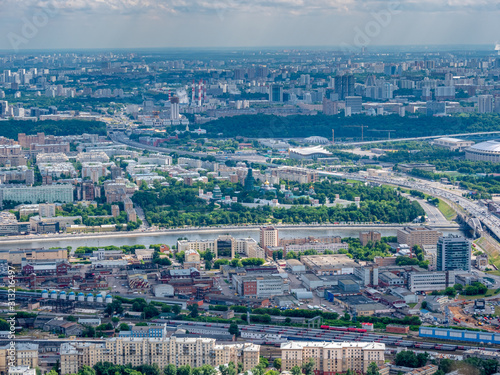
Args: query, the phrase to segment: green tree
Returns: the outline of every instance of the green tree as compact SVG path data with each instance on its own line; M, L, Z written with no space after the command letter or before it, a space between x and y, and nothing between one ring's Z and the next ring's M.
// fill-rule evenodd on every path
M314 374L314 370L315 362L314 358L308 358L310 359L306 362L302 364L302 369L304 374L307 375L312 375Z
M418 365L418 361L417 357L413 351L409 351L405 350L396 354L395 359L395 363L397 366L401 366L415 368L419 367Z
M273 367L277 369L277 370L281 370L282 362L281 358L276 358L273 362ZM375 375L377 375L376 373Z
M172 308L172 312L177 315L179 315L181 311L181 306L179 305L173 305Z
M228 330L229 333L238 337L240 333L238 325L236 322L231 322L231 323Z
M298 366L296 365L291 368L291 374L294 375L302 375L302 369Z
M129 325L126 323L121 323L118 328L119 328L120 331L129 331L131 330Z
M269 366L269 360L266 358L262 356L260 356L259 363L259 365L263 367L264 368L270 367Z
M444 358L440 360L438 366L439 370L441 370L446 374L452 371L453 363L452 359Z
M192 370L191 366L187 365L184 365L177 368L177 375L190 375L192 374Z
M187 307L190 312L190 317L194 318L198 317L199 313L199 308L197 304L193 304Z
M380 375L379 373L378 366L375 362L371 362L368 367L367 370L366 375Z
M163 371L164 375L177 375L177 368L174 364L170 364L166 366Z

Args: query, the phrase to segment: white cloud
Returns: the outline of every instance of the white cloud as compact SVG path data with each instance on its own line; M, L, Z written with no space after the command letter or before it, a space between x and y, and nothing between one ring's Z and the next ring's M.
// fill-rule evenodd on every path
M35 9L51 7L63 12L76 12L112 14L125 14L154 12L177 13L202 13L223 12L256 13L262 12L269 13L280 12L284 14L304 15L309 14L335 12L370 11L387 7L389 3L394 4L399 4L402 10L437 11L499 10L500 6L498 0L0 0L0 5L4 9L15 11L27 11Z

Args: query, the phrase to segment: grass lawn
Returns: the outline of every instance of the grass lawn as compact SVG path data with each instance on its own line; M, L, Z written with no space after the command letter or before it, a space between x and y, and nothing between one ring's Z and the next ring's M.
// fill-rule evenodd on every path
M364 182L358 180L347 179L345 180L347 183L360 184Z
M497 317L500 316L500 306L495 306L495 314Z
M493 296L499 293L500 293L500 288L496 289L488 289L488 291L483 295L470 296L460 295L460 299L461 298L468 300L473 300L482 298L489 297Z
M499 276L500 276L500 271L496 270L494 271L487 271L487 273L492 275Z
M408 304L409 308L411 308L411 309L415 307L417 304L418 303L412 303Z
M445 217L446 219L450 221L455 219L456 218L456 214L454 210L445 202L443 200L439 199L439 201L438 208Z
M488 261L499 269L500 269L500 251L498 251L498 246L495 247L496 243L491 242L495 240L488 240L488 238L482 237L475 241L474 241L480 248L488 254ZM500 271L491 271L493 275L500 275Z

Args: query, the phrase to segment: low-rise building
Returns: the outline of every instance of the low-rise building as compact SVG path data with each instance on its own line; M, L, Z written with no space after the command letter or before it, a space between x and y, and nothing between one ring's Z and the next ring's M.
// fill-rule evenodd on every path
M284 294L289 292L289 286L285 279L279 276L263 275L252 275L244 276L234 275L232 278L233 286L239 295L245 297L255 297L259 298L264 297L270 297Z
M344 254L334 254L332 255L319 255L301 256L300 260L306 267L309 270L317 275L330 275L351 274L354 272L354 268L359 265L350 258Z
M410 292L419 292L426 291L443 290L450 286L453 286L455 283L455 275L453 272L445 271L427 271L423 272L409 272L407 275L407 285Z

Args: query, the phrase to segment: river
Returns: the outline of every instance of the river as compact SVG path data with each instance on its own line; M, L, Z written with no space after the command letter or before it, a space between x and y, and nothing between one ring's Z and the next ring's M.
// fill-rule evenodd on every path
M116 235L108 236L104 235L84 236L79 235L62 237L45 236L25 238L17 238L12 240L4 239L0 240L0 250L19 249L65 247L70 246L74 249L81 246L98 247L110 246L111 245L117 246L141 244L148 246L151 244L160 244L175 245L179 237L186 237L190 240L205 240L214 239L220 235L229 234L236 238L246 238L250 237L259 242L259 228L243 228L229 229L225 229L213 229L201 230L198 232L178 230L173 233L169 232L122 233L123 235ZM298 228L279 228L279 238L299 238L311 236L319 237L326 236L358 237L360 231L366 231L370 229L366 227L359 228L327 228L319 226L318 227ZM397 228L384 228L376 227L371 229L380 232L383 236L396 236ZM444 235L451 234L464 234L457 229L455 230L440 230Z

